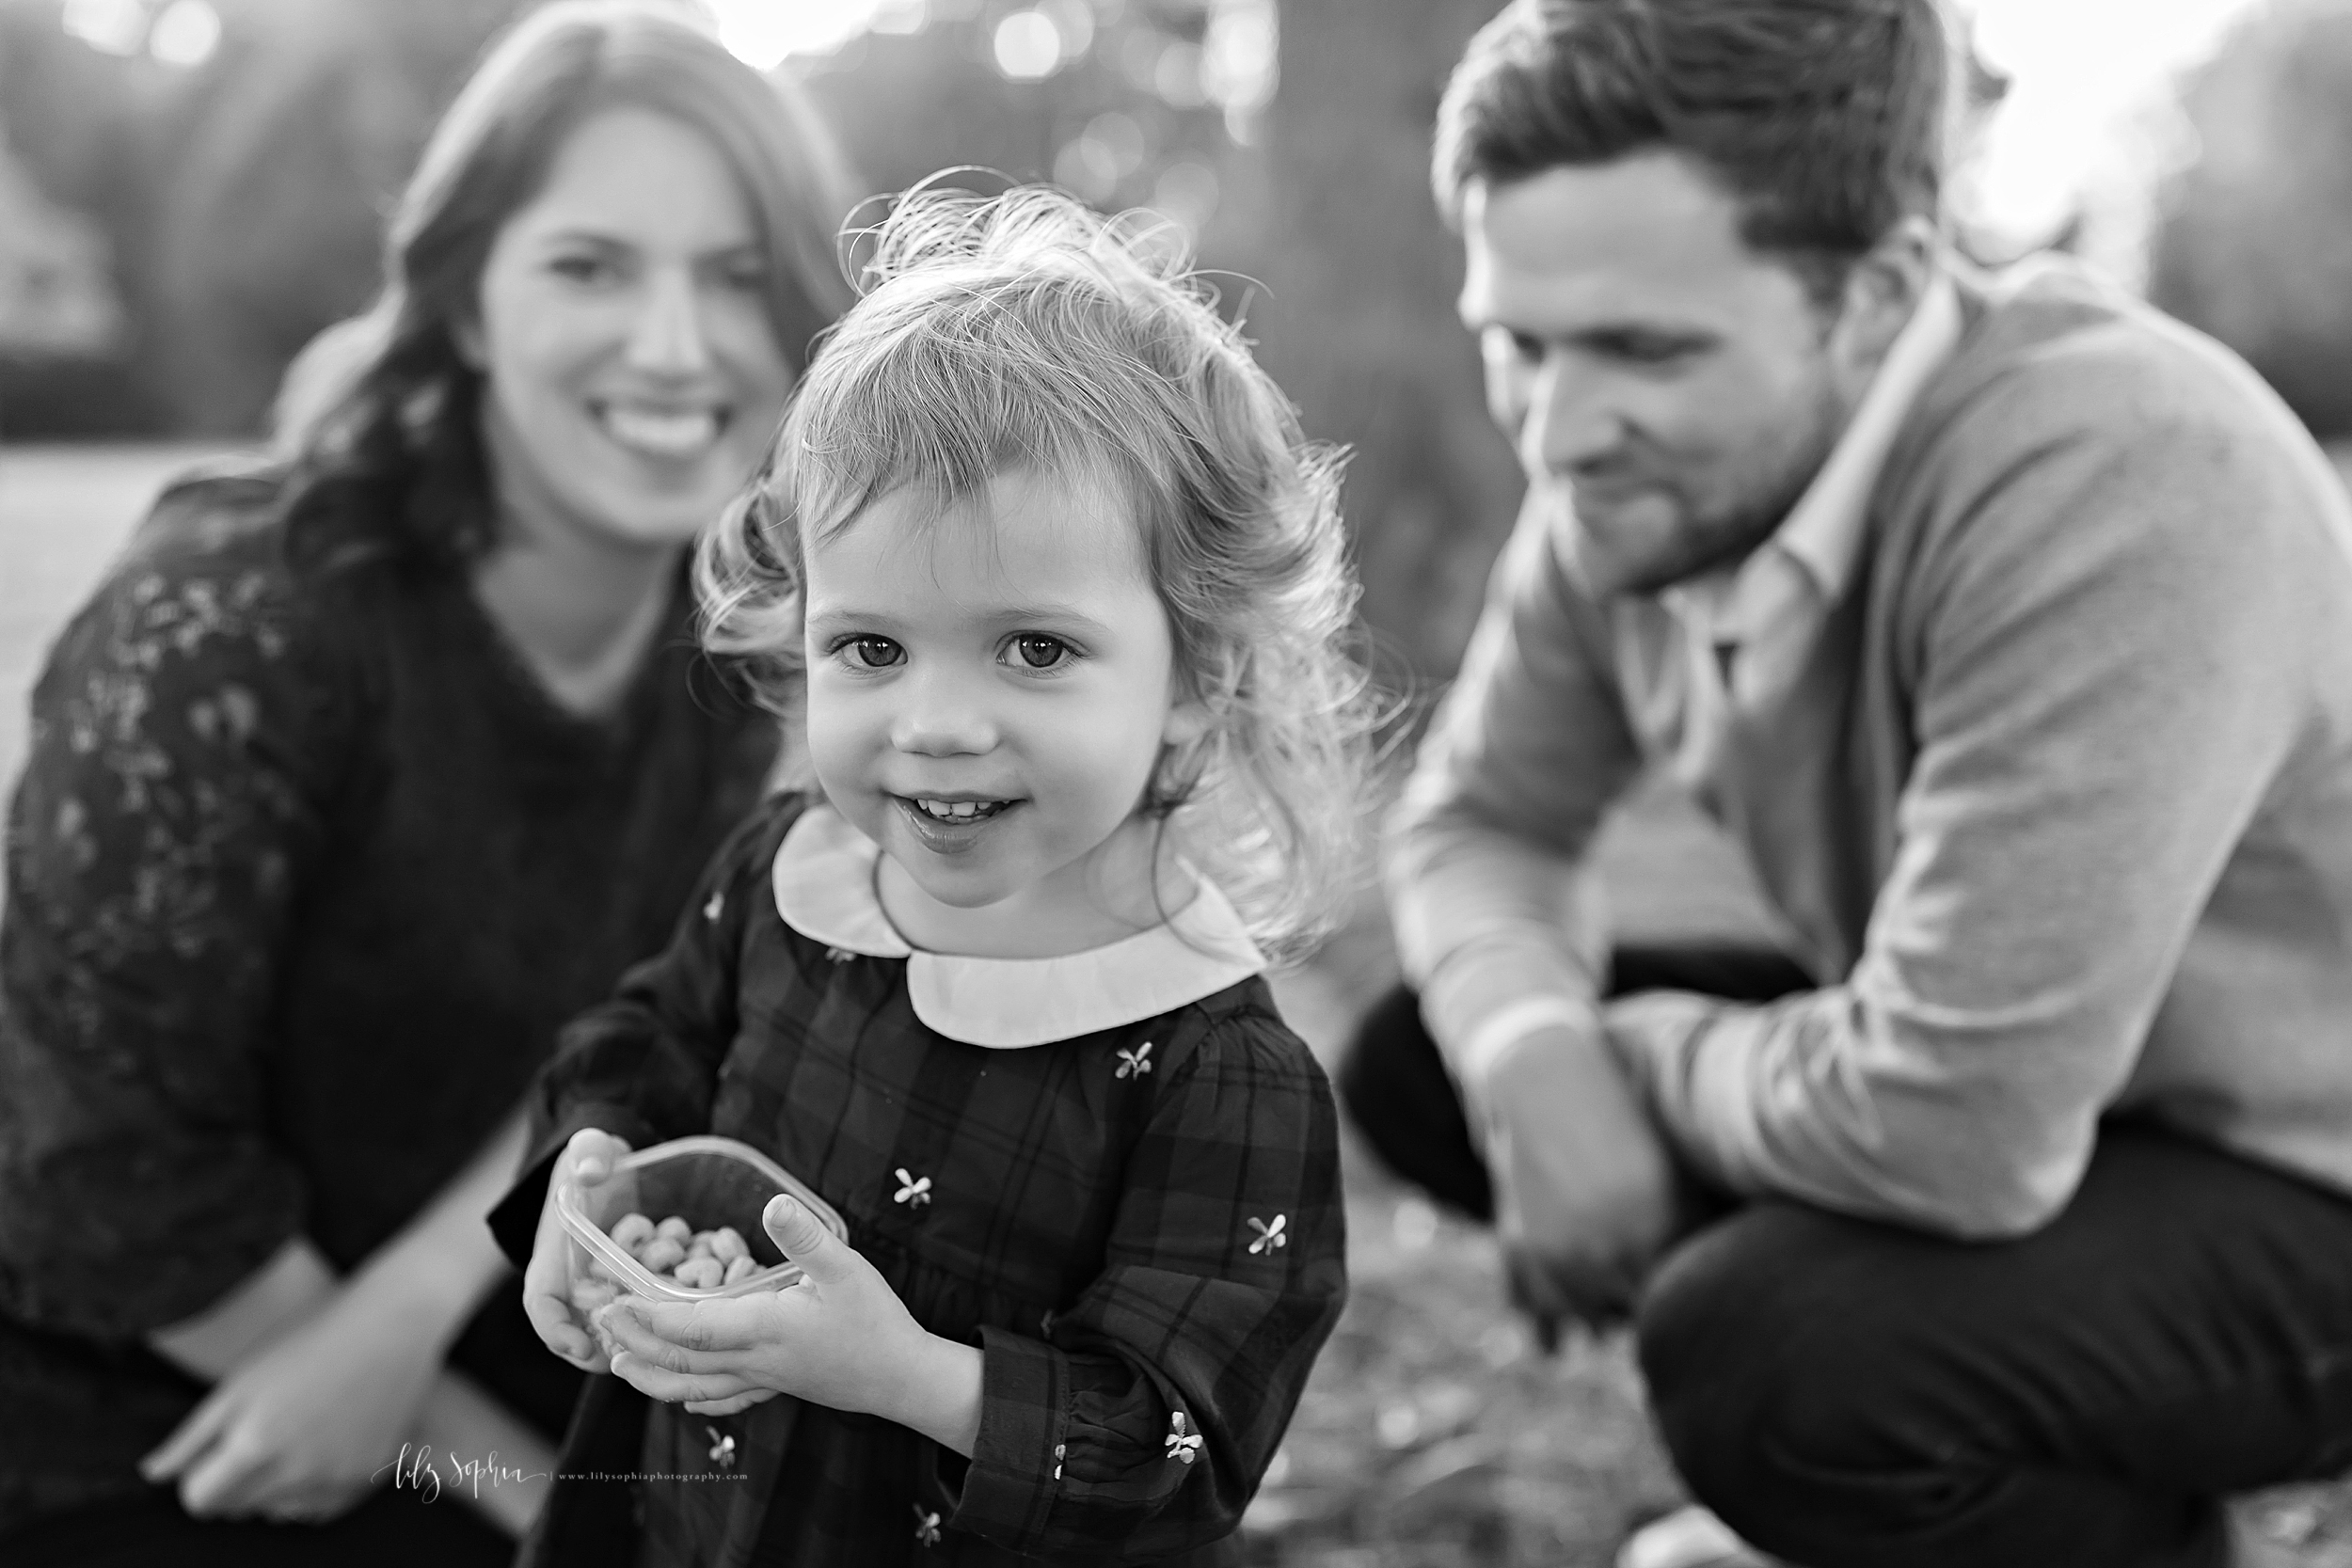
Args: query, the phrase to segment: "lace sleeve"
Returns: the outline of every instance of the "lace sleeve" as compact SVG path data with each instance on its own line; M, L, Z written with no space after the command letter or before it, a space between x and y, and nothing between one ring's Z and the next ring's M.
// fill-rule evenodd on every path
M298 646L285 577L273 562L246 564L215 552L184 562L133 556L60 636L34 692L31 753L9 813L6 913L0 916L0 1307L29 1323L107 1337L140 1334L199 1311L267 1258L301 1223L302 1181L266 1132L263 1042L291 905L322 846L320 757L333 748L334 714L318 694L315 651Z

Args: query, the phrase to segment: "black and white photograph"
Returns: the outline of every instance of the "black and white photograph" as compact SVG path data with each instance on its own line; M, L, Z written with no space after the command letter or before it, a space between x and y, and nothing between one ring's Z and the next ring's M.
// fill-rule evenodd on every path
M0 1565L58 1568L2352 1568L2352 0L0 0Z

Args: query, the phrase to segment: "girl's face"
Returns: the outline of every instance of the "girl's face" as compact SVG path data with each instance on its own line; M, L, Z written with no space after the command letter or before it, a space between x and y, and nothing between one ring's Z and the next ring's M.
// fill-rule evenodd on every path
M997 476L983 494L941 515L904 489L879 499L828 541L811 543L806 561L807 718L813 766L831 802L884 850L883 903L917 943L1003 955L1073 950L1123 934L1151 904L1152 826L1136 810L1163 746L1199 734L1199 708L1179 699L1168 618L1151 583L1131 502L1023 468Z
M479 318L459 331L460 350L487 378L483 419L504 508L527 528L558 530L607 544L665 547L683 543L717 516L755 468L793 380L762 309L766 261L747 201L722 158L703 135L674 119L638 107L616 107L584 120L556 154L542 189L498 231L479 283Z

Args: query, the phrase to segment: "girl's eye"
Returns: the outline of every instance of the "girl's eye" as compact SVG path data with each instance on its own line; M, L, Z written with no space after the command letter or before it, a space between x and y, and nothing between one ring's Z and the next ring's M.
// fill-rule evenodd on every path
M853 662L862 667L872 669L887 668L904 661L903 649L890 639L868 636L850 639L843 647Z
M1023 664L1032 670L1051 669L1062 662L1071 653L1069 645L1057 638L1040 634L1023 634L1013 640L1013 650Z

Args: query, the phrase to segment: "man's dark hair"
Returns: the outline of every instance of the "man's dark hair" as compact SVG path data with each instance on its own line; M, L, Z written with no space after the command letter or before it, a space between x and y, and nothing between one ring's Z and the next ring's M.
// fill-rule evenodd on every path
M1438 112L1433 178L1440 207L1457 220L1464 191L1473 182L1506 183L1556 166L1602 164L1647 150L1669 150L1688 156L1743 204L1742 238L1755 249L1782 255L1818 284L1872 247L1904 216L1937 211L1946 147L1951 44L1937 0L1515 0L1475 35L1451 79Z

